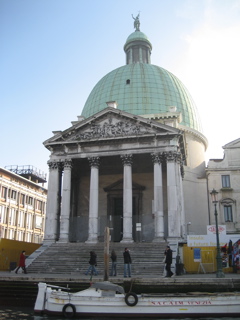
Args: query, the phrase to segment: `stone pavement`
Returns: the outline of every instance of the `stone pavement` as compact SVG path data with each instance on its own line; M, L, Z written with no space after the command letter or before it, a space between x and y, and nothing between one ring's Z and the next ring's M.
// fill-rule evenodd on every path
M76 272L68 273L64 274L46 273L30 273L26 274L18 272L18 275L14 271L8 272L10 271L0 271L0 280L22 279L28 280L32 279L33 280L40 279L44 280L45 279L58 279L65 280L69 281L70 278L74 280L74 279L79 281L81 280L85 281L90 279L90 275L80 274L82 273ZM143 277L140 275L132 275L132 278L128 279L165 279L168 281L174 279L174 281L183 279L187 280L194 279L202 279L203 281L206 279L215 279L219 280L228 279L240 279L240 274L236 273L225 273L225 278L217 278L215 273L200 273L198 274L185 274L177 276L173 276L172 278L166 278L161 275L150 274ZM120 273L117 277L109 277L110 281L122 280L126 281L127 279L122 276L124 275ZM93 276L93 279L100 281L103 280L104 275L100 273L98 276Z

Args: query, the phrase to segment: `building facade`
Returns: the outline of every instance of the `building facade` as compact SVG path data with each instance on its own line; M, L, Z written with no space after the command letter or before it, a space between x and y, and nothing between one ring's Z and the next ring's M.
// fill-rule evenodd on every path
M105 226L110 226L112 242L166 241L173 243L186 239L187 224L191 220L191 232L204 235L209 219L208 196L205 169L205 151L207 147L207 140L203 134L197 109L190 94L180 80L165 69L151 64L152 45L147 36L139 30L139 24L135 31L128 37L124 46L126 57L126 65L111 71L98 82L91 92L77 121L72 121L72 126L63 131L54 131L54 136L44 142L45 147L50 150L48 195L45 237L46 242L63 241L95 243L103 240Z
M227 234L236 234L240 233L240 138L239 138L223 146L224 151L224 155L223 159L212 159L210 160L206 169L208 184L209 191L215 189L218 193L218 202L217 206L218 218L218 223L226 226ZM215 223L214 211L211 209L209 219L211 224ZM208 206L212 207L211 198Z
M45 177L44 178L30 166L17 167L15 165L8 170L4 168L0 168L0 238L5 239L15 240L36 243L42 243L44 235L45 221L46 210L47 190L42 186L38 184L40 183L46 182Z

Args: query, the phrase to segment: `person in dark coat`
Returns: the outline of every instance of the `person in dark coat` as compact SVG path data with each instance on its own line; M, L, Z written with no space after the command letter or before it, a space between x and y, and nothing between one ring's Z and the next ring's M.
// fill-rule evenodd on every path
M20 257L18 267L15 272L17 274L19 269L22 268L22 269L26 275L26 272L27 274L25 263L26 256L24 255L26 254L25 251L21 251L23 252L20 254Z
M112 250L111 255L112 264L110 276L116 276L117 274L117 269L116 271L117 265L117 256L114 250Z
M167 246L165 252L164 251L165 256L166 270L167 272L166 277L171 277L173 274L172 270L171 272L172 256L172 249L171 251L170 246Z
M90 251L90 254L89 267L86 273L84 274L87 275L88 275L89 271L91 275L97 275L98 273L95 267L97 266L97 256L95 252L94 251Z
M124 253L123 251L124 263L124 277L127 277L127 273L128 273L128 277L131 277L131 262L132 264L130 253L128 249L129 248L125 248Z

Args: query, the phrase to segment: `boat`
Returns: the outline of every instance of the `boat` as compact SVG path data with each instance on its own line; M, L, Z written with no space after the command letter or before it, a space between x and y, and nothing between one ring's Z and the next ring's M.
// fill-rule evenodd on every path
M177 318L188 317L201 317L222 316L240 317L240 292L212 293L204 293L200 292L184 293L152 294L137 294L133 292L125 293L123 287L108 281L92 283L89 288L73 293L67 288L62 287L40 282L38 285L38 293L34 309L35 313L59 315L63 315L69 318L76 316L119 317L123 318L130 317L144 318L149 317L168 318L179 317Z

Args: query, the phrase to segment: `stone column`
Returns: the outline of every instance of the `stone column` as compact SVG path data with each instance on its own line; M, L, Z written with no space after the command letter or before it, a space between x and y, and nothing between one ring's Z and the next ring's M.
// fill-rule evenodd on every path
M124 166L123 183L123 238L121 242L127 242L125 243L133 242L132 233L132 155L122 155L121 158Z
M91 168L90 186L89 207L89 230L88 239L85 243L97 243L98 241L98 209L99 187L99 170L100 158L98 157L91 157L93 158L88 158Z
M178 152L166 152L165 155L167 162L167 187L168 209L168 237L173 238L180 238L181 234L181 228L182 228L181 224L183 213L183 205L182 203L183 199L181 183L181 171L180 173L181 154Z
M46 209L45 231L44 238L44 242L55 242L58 238L58 234L60 203L60 199L61 193L60 189L61 185L61 180L62 166L61 162L55 161L48 161L49 169L49 174L48 189Z
M142 52L142 48L140 46L139 51L139 61L142 62L143 62Z
M68 242L69 240L69 222L70 214L71 202L70 204L71 196L71 178L72 160L65 160L64 163L63 185L62 192L62 202L61 211L60 232L60 237L59 241L64 242Z
M129 56L127 63L128 64L132 64L133 58L133 52L131 47L130 51Z
M153 211L154 209L155 229L155 235L154 242L163 241L164 241L164 223L163 202L163 191L162 170L162 163L164 159L164 157L162 153L153 153L152 155L151 153L153 164L154 162L154 206Z
M181 233L182 238L185 238L186 236L186 228L185 213L184 200L183 189L183 185L182 181L184 177L184 172L183 159L180 155L180 161L179 159L180 165L180 172L181 174L179 182L180 182L180 192L181 210L181 215L180 219Z
M149 48L147 50L147 54L148 64L151 64L151 52Z

